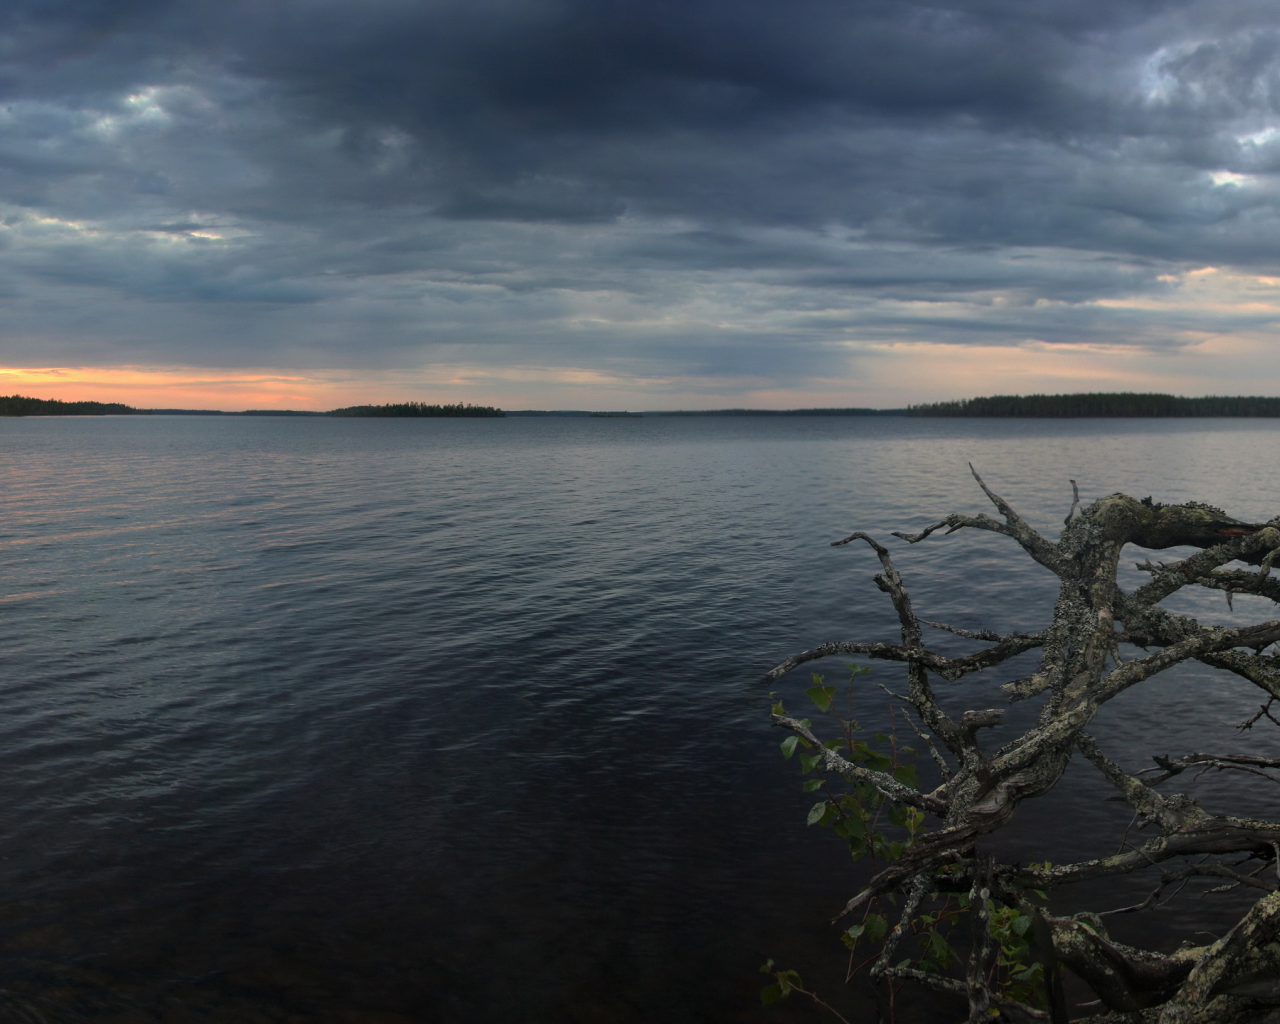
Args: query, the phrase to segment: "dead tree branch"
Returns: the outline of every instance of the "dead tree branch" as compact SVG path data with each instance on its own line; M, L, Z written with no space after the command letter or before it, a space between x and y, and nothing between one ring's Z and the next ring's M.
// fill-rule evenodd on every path
M1031 892L1147 869L1161 872L1149 898L1111 913L1133 913L1156 904L1170 887L1198 877L1222 879L1227 889L1258 889L1265 894L1221 941L1164 955L1112 942L1097 915L1039 919L1052 965L1061 962L1089 984L1108 1008L1128 1013L1161 1006L1161 1024L1234 1024L1265 1003L1263 988L1280 972L1280 823L1206 812L1190 795L1155 788L1190 769L1240 772L1279 782L1280 760L1246 753L1194 753L1175 759L1157 755L1155 768L1129 774L1107 755L1087 730L1106 702L1180 664L1196 660L1257 685L1267 700L1242 729L1265 719L1280 724L1269 708L1280 695L1280 658L1262 653L1280 640L1280 618L1243 625L1208 625L1161 607L1161 602L1189 585L1280 600L1280 582L1270 572L1280 558L1280 517L1261 524L1235 520L1213 506L1192 502L1172 506L1115 493L1080 508L1078 487L1058 541L1050 541L1031 526L970 467L974 478L1000 516L951 514L918 532L893 535L917 545L941 530L979 529L1011 538L1036 563L1056 574L1059 590L1050 624L1032 633L966 629L920 618L888 549L860 530L836 542L836 547L863 540L881 563L873 582L889 598L899 622L897 639L831 641L790 657L767 674L771 684L806 662L847 654L904 665L908 700L920 720L911 727L924 740L944 779L932 793L848 759L799 719L777 714L773 720L812 746L821 771L872 788L891 804L926 811L940 819L940 827L916 833L847 903L840 917L896 891L906 896L899 925L876 961L877 975L905 979L969 999L970 1020L1048 1020L1050 1015L994 989L989 901L1000 901L1007 919ZM1022 801L1048 794L1079 752L1158 834L1112 855L1066 864L998 865L974 853L975 844L1010 822ZM982 749L980 732L1001 722L999 710L947 711L932 680L956 681L1037 649L1040 663L1032 675L1003 685L1009 699L1044 698L1035 725L993 751ZM972 932L964 980L889 960L928 893L967 893ZM1155 551L1191 545L1200 551L1173 564L1143 564L1151 579L1129 594L1118 585L1117 569L1128 544ZM963 657L944 655L924 645L923 626L989 645ZM1119 644L1139 645L1146 653L1121 662ZM935 739L956 758L952 770ZM1229 864L1219 858L1241 854L1246 858ZM1277 880L1263 873L1274 861Z

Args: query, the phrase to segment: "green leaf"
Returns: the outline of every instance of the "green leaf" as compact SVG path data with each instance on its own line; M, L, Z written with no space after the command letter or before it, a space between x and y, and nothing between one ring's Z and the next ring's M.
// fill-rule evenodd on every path
M802 791L807 793L812 792L820 788L823 784L823 780L821 778L808 780L802 785Z
M837 690L836 686L828 686L816 685L805 690L806 695L811 699L820 712L826 713L830 707L832 699Z
M1013 931L1019 936L1024 936L1031 926L1033 920L1028 916L1020 916L1012 924Z
M856 924L847 929L846 934L853 939L857 939L861 937L865 930L865 924Z
M814 755L801 755L799 759L802 769L802 774L806 774L811 771L819 764L822 759L821 755L816 754Z
M800 737L796 735L791 735L781 742L781 748L784 758L790 759L794 753Z
M822 745L827 749L832 750L837 750L846 743L842 738L836 737L824 742Z
M777 702L772 705L772 714L780 716L785 715L785 708L781 702Z
M766 987L761 991L760 998L763 1005L767 1006L777 1002L783 998L785 994L779 985L775 983Z
M888 927L887 919L881 915L873 914L868 914L864 922L866 936L870 942L878 942L882 940L887 933Z
M919 788L919 781L915 765L910 763L899 764L894 770L893 774L896 779L913 787Z
M828 801L824 800L812 806L808 814L806 824L811 826L821 821L825 815L829 806Z

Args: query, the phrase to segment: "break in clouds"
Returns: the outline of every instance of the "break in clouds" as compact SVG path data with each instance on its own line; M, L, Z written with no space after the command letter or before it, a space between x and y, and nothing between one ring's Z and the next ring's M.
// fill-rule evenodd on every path
M934 4L837 0L353 0L217 3L198 0L15 0L0 12L0 299L4 311L0 361L11 366L146 364L394 369L438 365L565 368L671 388L692 379L707 393L856 379L862 362L903 343L1049 349L1088 346L1177 353L1229 336L1266 336L1280 315L1271 294L1280 276L1280 26L1269 3L1094 0L984 0Z

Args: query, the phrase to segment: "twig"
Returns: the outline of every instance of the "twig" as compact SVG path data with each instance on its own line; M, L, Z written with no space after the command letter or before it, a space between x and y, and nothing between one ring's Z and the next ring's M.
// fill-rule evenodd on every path
M920 624L969 639L991 642L1001 643L1016 639L1024 639L1029 638L1031 634L1017 633L1002 635L990 630L968 630L943 623L920 619Z
M1271 714L1270 709L1276 698L1271 696L1251 718L1237 727L1238 731L1242 731L1251 729L1253 725L1263 717L1267 718L1277 725L1280 725L1280 721Z
M880 977L888 969L890 960L899 943L906 935L915 913L924 897L929 891L929 877L921 873L910 883L898 924L890 931L871 971L871 976L875 978Z
M952 771L948 764L935 745L931 736L918 727L908 715L906 721L915 733L927 746L931 756L938 767L944 782L952 777Z
M1140 770L1136 775L1141 775L1163 770L1162 775L1146 784L1154 787L1192 767L1202 767L1197 779L1207 770L1239 770L1260 776L1279 785L1280 780L1261 769L1268 768L1280 768L1280 759L1266 758L1249 755L1216 755L1200 753L1193 753L1176 760L1158 756L1152 758L1159 767Z

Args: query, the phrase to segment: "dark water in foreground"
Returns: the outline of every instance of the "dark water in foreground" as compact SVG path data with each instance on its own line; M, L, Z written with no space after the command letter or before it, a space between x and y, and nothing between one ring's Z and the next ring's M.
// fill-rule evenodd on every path
M870 551L827 545L855 528L887 534L983 505L964 465L969 459L1036 524L1054 531L1076 478L1086 499L1115 491L1214 501L1241 518L1269 518L1279 510L1276 421L971 421L828 418L392 420L117 418L0 420L0 693L0 1021L641 1022L814 1020L800 1005L761 1010L757 967L768 955L826 984L843 972L841 951L825 921L863 877L829 834L803 826L808 803L766 722L767 699L753 680L789 653L831 638L892 638L893 624ZM1041 625L1053 596L1050 578L997 537L959 533L902 552L899 563L925 615L995 629ZM1188 670L1109 706L1095 734L1132 767L1148 755L1219 747L1280 754L1280 729L1239 739L1232 726L1259 704L1247 686ZM1128 815L1076 768L1051 796L1025 809L1003 848L1006 856L1058 860L1116 849ZM1195 898L1120 927L1161 939L1225 921L1216 903ZM1234 615L1211 594L1182 604L1220 623L1270 616L1270 606L1238 598ZM863 719L881 722L894 669L877 666L861 693ZM993 706L1000 676L947 689L953 708ZM1146 891L1140 883L1078 894L1079 906L1102 909ZM857 1021L874 1013L864 991L834 996ZM1206 778L1199 793L1225 810L1225 783ZM1273 808L1274 796L1246 791L1233 807Z

